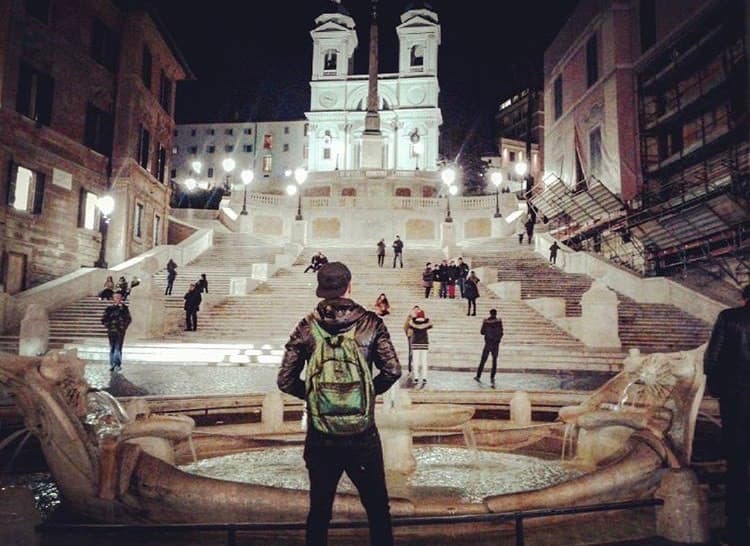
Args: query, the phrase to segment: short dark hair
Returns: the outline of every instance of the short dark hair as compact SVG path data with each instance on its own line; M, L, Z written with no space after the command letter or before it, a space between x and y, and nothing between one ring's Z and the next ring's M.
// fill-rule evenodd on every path
M750 301L750 283L743 288L742 292L742 296L745 301Z
M495 309L491 309L489 312L492 317L496 317L497 313L497 310Z

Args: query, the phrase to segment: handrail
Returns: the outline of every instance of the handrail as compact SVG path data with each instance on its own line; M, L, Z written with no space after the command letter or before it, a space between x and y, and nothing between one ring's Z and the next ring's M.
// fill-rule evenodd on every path
M516 546L525 546L523 519L533 519L545 517L633 509L663 505L663 500L652 498L590 505L534 509L487 514L453 515L412 517L394 517L391 524L395 527L410 527L446 524L451 525L473 523L501 523L513 521L516 540ZM43 523L36 526L36 530L41 533L62 533L128 531L133 532L190 531L204 531L227 532L227 546L236 546L236 532L241 531L285 531L306 529L306 522L244 522L240 523L175 523L155 524ZM332 529L359 529L368 527L368 520L343 521L334 520L329 524Z

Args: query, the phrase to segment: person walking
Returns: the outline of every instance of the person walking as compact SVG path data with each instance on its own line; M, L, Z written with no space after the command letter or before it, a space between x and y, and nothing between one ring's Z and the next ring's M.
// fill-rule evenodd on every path
M304 271L304 274L311 270L316 273L320 267L320 264L322 256L322 252L318 251L320 252L315 253L311 258L311 262Z
M204 293L208 294L208 286L207 277L205 273L202 273L200 279L197 281L196 286L200 294Z
M526 224L529 219L528 213L524 211L519 217L516 222L515 234L518 236L518 241L521 245L523 241L523 237L526 232Z
M433 286L433 271L431 263L427 262L424 270L422 273L422 284L425 291L425 299L428 299L432 290Z
M101 323L106 327L110 346L110 372L116 372L120 371L122 362L122 352L125 334L132 320L129 309L123 302L123 298L121 293L117 292L112 295L113 303L106 308L101 319Z
M378 266L382 268L384 265L385 251L386 245L383 238L377 244L377 250Z
M388 300L385 294L381 293L377 299L375 303L375 311L378 316L384 316L390 314L390 305Z
M400 365L388 331L382 319L352 300L351 271L342 262L331 262L318 271L316 295L322 299L313 311L300 321L290 335L277 378L277 385L281 391L306 401L308 424L305 441L304 456L310 483L309 496L310 502L306 528L306 546L326 546L334 498L339 480L345 471L357 488L369 522L370 544L381 546L392 546L394 542L381 443L374 417L375 396L387 392L401 377ZM333 381L339 392L348 385L345 396L336 396L332 390L324 397L321 392L325 380ZM342 354L347 359L346 374L336 374ZM305 381L299 376L306 366ZM373 366L380 371L372 377ZM339 375L346 376L337 384Z
M130 292L129 288L129 284L127 280L123 275L118 279L117 288L117 292L121 295L123 300L126 300Z
M549 249L550 254L549 258L549 262L556 265L556 261L559 248L560 248L556 240L552 244Z
M427 355L429 348L429 339L428 332L433 326L429 318L426 317L424 310L418 309L415 313L414 317L410 318L409 326L412 330L411 345L413 354L414 384L416 388L424 388L427 382L428 368Z
M190 283L188 292L184 296L184 305L186 325L185 331L193 331L197 330L197 316L202 298L200 293L195 283Z
M475 275L474 271L471 271L466 281L464 291L464 296L467 300L468 304L467 311L467 316L471 315L476 316L476 301L479 297L478 283L480 282L479 278Z
M529 245L531 244L535 226L535 214L529 214L527 219L524 225L527 236L527 242Z
M750 285L746 285L742 291L743 306L724 310L719 313L704 355L704 369L709 393L718 397L721 422L722 448L726 462L725 482L726 486L725 502L726 526L723 532L722 544L735 545L745 545L750 543L750 534L748 527L749 506L748 501L748 465L750 461Z
M461 257L459 257L457 265L458 269L458 282L460 290L460 297L464 299L464 290L466 279L469 273L470 269L469 265L465 263Z
M394 250L393 263L393 268L397 267L396 266L396 261L398 260L402 269L403 267L403 259L402 257L404 245L403 241L400 238L398 234L396 237L392 244L393 252Z
M170 258L166 265L167 273L167 285L165 291L165 295L172 295L173 285L175 280L177 276L177 265L174 260Z
M416 317L417 312L420 310L420 306L415 305L407 316L403 326L404 332L406 336L407 340L408 348L408 373L411 378L412 372L413 354L412 345L411 341L412 341L413 330L410 326L410 322L412 318Z
M484 346L478 368L474 380L481 383L481 376L486 362L489 355L492 354L491 383L492 387L495 388L495 377L497 369L497 362L499 349L499 345L503 336L503 329L502 320L498 318L496 309L490 309L490 316L483 321L480 332L484 337Z

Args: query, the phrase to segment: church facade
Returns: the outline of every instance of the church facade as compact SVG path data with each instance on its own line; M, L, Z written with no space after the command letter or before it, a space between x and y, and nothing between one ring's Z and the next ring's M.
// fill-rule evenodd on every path
M399 41L399 72L390 74L379 74L377 81L382 153L379 163L383 170L437 170L439 130L442 123L442 115L438 103L439 90L438 75L438 50L441 39L441 30L437 13L427 3L414 3L406 8L396 29ZM312 172L363 170L363 138L368 101L368 76L353 74L353 55L358 45L355 21L341 4L331 2L331 11L319 16L311 33L313 48L310 109L305 115L309 122L308 141L308 169Z

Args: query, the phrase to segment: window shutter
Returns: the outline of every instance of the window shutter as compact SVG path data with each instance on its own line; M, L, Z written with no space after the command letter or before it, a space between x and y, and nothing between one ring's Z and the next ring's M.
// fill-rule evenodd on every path
M11 160L8 164L7 194L6 199L7 205L12 207L14 205L15 195L16 181L17 165Z
M35 176L36 182L34 194L33 214L41 214L42 212L44 196L45 184L45 174L36 171Z

